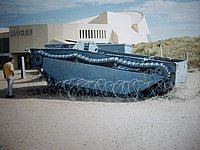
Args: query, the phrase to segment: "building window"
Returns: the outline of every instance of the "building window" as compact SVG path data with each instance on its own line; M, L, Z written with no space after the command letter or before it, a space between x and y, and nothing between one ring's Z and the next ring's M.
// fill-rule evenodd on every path
M84 30L82 30L82 37L84 40Z
M81 30L79 30L79 38L81 39L82 38L81 35Z
M87 40L87 30L85 30L85 37Z
M99 37L101 40L101 30L99 30Z
M0 38L0 53L9 53L9 38Z
M97 34L96 38L98 39L98 32L99 34L98 30L96 30L96 34Z
M94 38L96 38L96 30L94 30Z
M104 34L103 30L101 30L102 34L102 38L104 38Z
M88 30L88 37L90 40L90 30Z
M79 30L79 38L82 39L106 39L107 37L107 30Z
M93 40L93 30L91 30L91 37Z

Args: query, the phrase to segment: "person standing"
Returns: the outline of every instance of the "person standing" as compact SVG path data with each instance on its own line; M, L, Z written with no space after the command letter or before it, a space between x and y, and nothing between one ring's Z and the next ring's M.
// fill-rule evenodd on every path
M14 97L12 89L14 78L14 64L13 66L14 59L13 57L9 57L8 60L8 62L4 64L3 71L4 77L7 81L7 86L8 84L7 90L8 90L7 94L7 98L12 98Z

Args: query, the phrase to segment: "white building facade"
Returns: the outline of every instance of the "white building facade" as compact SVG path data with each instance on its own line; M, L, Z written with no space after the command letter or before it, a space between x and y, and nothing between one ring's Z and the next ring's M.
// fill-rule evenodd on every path
M150 40L150 33L147 24L145 16L142 13L138 12L120 12L116 13L112 12L105 12L97 16L88 18L81 20L75 21L64 25L64 32L63 37L66 38L72 39L77 41L84 40L90 41L94 41L97 43L105 43L126 44L135 44L143 42L149 42ZM72 29L73 30L68 30L68 29Z

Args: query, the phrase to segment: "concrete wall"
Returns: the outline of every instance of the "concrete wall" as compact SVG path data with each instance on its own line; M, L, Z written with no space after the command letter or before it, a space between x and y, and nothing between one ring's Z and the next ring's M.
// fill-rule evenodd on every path
M146 39L143 39L139 34L141 33L136 32L132 27L132 19L130 15L117 13L112 13L110 12L108 16L108 23L112 28L114 35L118 37L118 42L116 43L120 44L126 43L127 44L134 44L138 43L142 41L146 41ZM116 40L114 41L116 42Z
M51 43L56 40L63 40L63 24L48 24L47 27L47 43Z
M78 41L79 38L77 37L79 37L78 24L63 24L63 39L66 40L73 40Z

